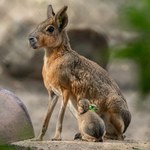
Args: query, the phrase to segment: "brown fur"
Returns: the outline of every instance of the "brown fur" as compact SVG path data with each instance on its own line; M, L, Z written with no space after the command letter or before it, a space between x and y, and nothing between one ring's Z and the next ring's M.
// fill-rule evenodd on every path
M51 5L49 5L48 10L48 16L47 20L43 22L31 33L29 37L30 45L35 49L43 47L45 48L45 52L43 70L43 78L45 86L49 92L50 100L47 114L43 125L42 130L38 138L41 141L47 129L50 118L54 108L59 96L63 97L59 115L56 127L56 132L53 140L61 140L62 123L65 111L68 101L70 101L75 111L77 110L77 105L78 101L82 98L88 99L92 103L96 104L96 106L100 108L98 113L104 120L106 127L106 134L108 138L117 139L123 139L123 133L129 125L131 118L130 112L129 112L126 100L121 93L119 88L112 78L108 74L108 73L97 64L91 61L80 55L71 49L68 37L65 28L68 22L68 17L66 12L67 8L65 5L55 16ZM54 29L51 33L52 28Z

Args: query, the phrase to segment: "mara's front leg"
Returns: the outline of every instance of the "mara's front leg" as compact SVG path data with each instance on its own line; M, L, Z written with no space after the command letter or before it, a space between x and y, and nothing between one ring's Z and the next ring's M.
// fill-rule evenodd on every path
M63 97L60 110L57 122L56 127L56 131L53 139L51 140L57 140L57 141L61 140L62 125L64 117L64 115L66 108L69 98L69 91L67 90L63 90L62 93Z
M50 119L53 111L58 100L58 96L53 93L55 92L51 91L49 92L49 96L48 111L47 112L42 126L42 130L41 130L39 135L36 140L43 140L43 136L44 136L47 130Z

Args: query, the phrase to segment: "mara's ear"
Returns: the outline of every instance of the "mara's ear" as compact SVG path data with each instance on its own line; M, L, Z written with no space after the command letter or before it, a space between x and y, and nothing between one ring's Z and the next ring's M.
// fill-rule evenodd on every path
M55 14L53 10L52 5L48 5L47 12L47 18L50 18L54 16Z
M68 7L66 6L65 6L59 11L58 12L55 17L55 20L57 25L59 29L59 31L61 31L67 26L68 22L68 16L66 12Z

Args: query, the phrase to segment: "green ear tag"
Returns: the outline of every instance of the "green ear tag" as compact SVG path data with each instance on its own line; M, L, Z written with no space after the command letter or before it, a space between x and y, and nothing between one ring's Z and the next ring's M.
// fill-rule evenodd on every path
M90 110L95 112L97 110L95 105L90 105L89 107L89 111Z

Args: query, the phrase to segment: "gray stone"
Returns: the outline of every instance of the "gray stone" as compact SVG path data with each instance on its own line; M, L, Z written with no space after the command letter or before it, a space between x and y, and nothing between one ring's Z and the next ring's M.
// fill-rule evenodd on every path
M34 136L34 132L31 120L29 115L25 106L18 97L13 94L13 93L9 91L4 89L0 89L0 145L18 141L27 139L35 137Z
M68 34L70 39L71 47L80 54L96 62L102 67L106 69L107 63L108 63L109 55L108 44L106 35L97 32L91 29L85 28L87 29L73 29L68 31Z
M27 141L18 142L13 144L14 147L18 150L57 150L55 149L60 150L101 150L99 149L106 150L135 150L149 150L150 146L150 142L142 141L134 141L130 140L122 141L115 141L117 140L112 141L96 142L92 142L74 141L38 141L35 142L31 141L27 140Z
M33 71L32 66L30 61L34 55L34 51L33 50L29 48L27 39L29 30L34 23L33 22L28 20L23 20L25 21L19 22L15 21L11 23L9 27L8 28L8 33L10 34L7 34L4 36L0 46L1 51L0 52L1 60L1 64L6 72L13 76L23 76L27 75L31 72Z

